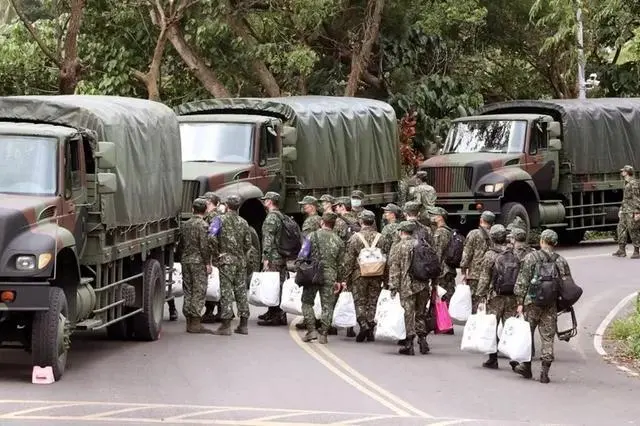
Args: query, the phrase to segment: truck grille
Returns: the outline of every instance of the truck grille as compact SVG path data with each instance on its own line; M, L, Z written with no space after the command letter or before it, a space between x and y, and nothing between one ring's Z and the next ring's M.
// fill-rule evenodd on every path
M451 193L470 192L471 190L473 175L473 168L469 167L434 167L425 169L428 175L428 183L435 188L437 193Z
M195 199L200 195L200 182L196 181L183 181L182 202L182 212L192 212L192 204Z

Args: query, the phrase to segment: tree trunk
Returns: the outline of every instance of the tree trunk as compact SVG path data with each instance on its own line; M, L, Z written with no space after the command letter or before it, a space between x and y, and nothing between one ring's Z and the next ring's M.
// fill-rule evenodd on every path
M167 32L166 28L161 28L158 37L150 65L146 74L136 70L133 71L134 76L144 84L148 93L148 100L159 101L161 100L160 91L160 81L162 60L167 40Z
M60 69L59 84L59 94L74 94L83 70L81 63L78 57L78 37L81 27L84 9L86 5L86 0L70 0L70 16L67 28L63 47L64 53Z
M167 28L167 37L177 52L193 74L201 83L205 89L215 97L230 97L228 90L220 81L214 71L209 68L201 56L193 49L187 43L182 32L177 23L174 23Z
M369 0L367 7L367 16L365 17L364 30L362 38L362 42L359 46L353 49L351 63L351 68L347 84L345 90L344 96L353 96L357 93L358 83L363 72L368 65L375 41L378 38L384 5L384 0Z

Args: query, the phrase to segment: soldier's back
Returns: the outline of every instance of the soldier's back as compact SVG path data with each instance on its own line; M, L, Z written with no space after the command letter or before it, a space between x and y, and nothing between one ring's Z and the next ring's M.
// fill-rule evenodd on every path
M201 251L202 247L201 245L202 241L206 236L207 228L207 223L200 217L194 216L184 223L181 228L182 250L181 263L200 263L204 262Z
M220 236L220 246L221 254L231 255L234 260L246 258L246 252L245 241L249 232L248 225L245 220L236 214L230 213L221 216L222 226Z

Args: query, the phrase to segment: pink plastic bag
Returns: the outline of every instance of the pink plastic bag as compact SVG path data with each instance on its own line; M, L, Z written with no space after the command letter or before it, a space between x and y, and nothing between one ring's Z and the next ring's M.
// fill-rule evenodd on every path
M436 318L436 333L445 333L453 329L453 323L451 318L449 314L447 304L437 297L435 306L436 310L435 314Z

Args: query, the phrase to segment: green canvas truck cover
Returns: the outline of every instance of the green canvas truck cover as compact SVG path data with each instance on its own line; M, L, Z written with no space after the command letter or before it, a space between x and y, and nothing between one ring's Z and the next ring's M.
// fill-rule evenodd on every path
M294 166L294 172L306 188L327 188L399 181L401 171L397 124L395 112L389 104L375 100L361 98L317 96L295 96L274 98L227 98L197 101L176 107L176 112L181 115L208 114L256 114L274 116L297 128L297 160Z
M25 121L66 126L81 130L89 130L95 132L98 141L112 142L116 145L118 189L114 195L115 215L103 215L106 227L137 225L179 215L182 186L182 169L179 124L174 111L163 104L147 100L112 96L61 95L57 96L22 96L0 97L0 121Z
M574 99L552 100L518 100L487 105L480 109L480 115L491 114L537 113L551 116L563 124L563 149L566 159L572 162L572 172L576 174L614 173L627 164L640 167L640 98L594 98L585 100Z

